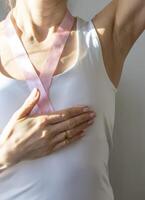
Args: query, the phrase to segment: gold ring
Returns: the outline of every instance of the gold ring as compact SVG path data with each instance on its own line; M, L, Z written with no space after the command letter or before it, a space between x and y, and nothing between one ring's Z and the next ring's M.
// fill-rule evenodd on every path
M69 142L68 132L66 130L65 133L65 139L64 137L65 141L65 144L68 144Z
M65 140L68 140L69 136L68 138L68 133L69 132L65 131Z

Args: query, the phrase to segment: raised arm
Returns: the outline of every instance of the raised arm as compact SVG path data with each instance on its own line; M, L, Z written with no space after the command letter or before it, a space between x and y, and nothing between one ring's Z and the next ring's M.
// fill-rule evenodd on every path
M117 87L120 79L123 66L125 59L134 43L145 29L145 0L112 0L105 8L92 19L101 42L102 46L104 61L106 68L107 71L110 78L116 87Z
M144 30L145 28L145 0L116 0L112 1L115 7L115 13L114 18L115 16L114 23L114 29L115 33L118 38L120 45L120 46L122 50L125 55L126 56L128 52L134 43Z

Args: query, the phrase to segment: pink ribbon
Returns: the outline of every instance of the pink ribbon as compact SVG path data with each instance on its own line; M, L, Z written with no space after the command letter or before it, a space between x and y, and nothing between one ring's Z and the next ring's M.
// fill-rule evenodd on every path
M53 34L51 41L50 48L52 49L48 56L48 58L42 69L41 73L38 77L38 75L35 68L31 62L23 44L17 33L15 28L11 20L11 11L8 15L4 22L4 26L5 34L9 47L10 46L12 53L13 51L13 56L17 63L21 68L23 72L26 79L26 82L31 92L35 87L39 89L41 93L40 99L39 101L31 113L32 114L37 114L35 113L43 114L51 112L55 110L51 101L49 97L49 89L52 83L52 78L55 71L57 67L58 63L68 38L74 22L74 18L70 13L68 9L63 20L58 28L56 33Z

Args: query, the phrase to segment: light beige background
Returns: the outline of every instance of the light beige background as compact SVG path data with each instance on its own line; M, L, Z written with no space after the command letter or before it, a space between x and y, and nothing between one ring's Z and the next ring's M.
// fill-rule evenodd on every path
M116 119L114 131L114 149L112 154L110 171L111 177L111 181L114 189L116 200L145 200L145 35L142 35L140 39L139 39L130 53L124 67L124 69L118 92L116 98ZM82 17L87 20L89 19L109 2L108 0L73 0L69 2L69 6L73 14L74 15L78 15ZM5 10L4 2L7 0L0 0L0 6L1 20L4 16Z

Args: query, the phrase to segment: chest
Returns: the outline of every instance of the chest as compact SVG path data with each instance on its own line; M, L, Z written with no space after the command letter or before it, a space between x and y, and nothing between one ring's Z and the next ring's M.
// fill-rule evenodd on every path
M33 44L29 41L22 37L24 36L22 35L18 39L18 35L15 35L15 48L20 47L20 54L18 51L17 56L14 52L14 49L11 48L8 41L5 40L1 41L1 56L2 68L1 70L4 74L14 78L18 80L24 80L25 78L22 69L20 65L23 61L23 59L26 59L31 66L32 64L39 76L42 70L42 69L46 63L47 59L52 55L52 50L53 46L52 47L50 46L48 41L42 44L37 42L33 42ZM69 68L75 61L77 56L77 52L76 50L78 45L77 40L77 20L76 20L71 31L69 36L63 48L63 50L59 56L59 58L56 69L53 75L55 76L56 75L61 73ZM54 55L51 59L55 59Z
M68 107L79 105L86 105L91 106L95 110L98 115L104 115L109 113L111 114L114 109L114 95L107 89L106 84L103 80L100 75L101 75L99 69L92 65L87 54L86 56L76 62L70 69L59 75L53 77L51 86L49 90L49 97L56 111L57 110L64 109ZM1 81L0 90L0 108L1 106L0 115L0 121L1 127L4 127L14 112L20 107L31 92L28 87L25 81L14 80L4 77L5 78L0 77L0 83Z

